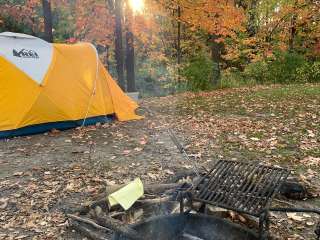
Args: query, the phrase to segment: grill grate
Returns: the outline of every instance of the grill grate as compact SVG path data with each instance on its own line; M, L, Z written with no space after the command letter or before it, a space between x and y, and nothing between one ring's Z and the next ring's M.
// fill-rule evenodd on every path
M244 162L220 160L216 164L208 174L202 178L198 184L192 189L193 196L193 200L202 202L228 209L249 214L255 216L260 216L263 211L268 208L273 196L278 190L284 180L288 177L289 173L287 169L262 165L255 162Z

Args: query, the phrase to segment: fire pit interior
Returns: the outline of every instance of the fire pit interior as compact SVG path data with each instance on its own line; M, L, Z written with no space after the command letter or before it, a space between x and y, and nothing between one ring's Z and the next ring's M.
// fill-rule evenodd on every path
M259 240L269 239L270 212L304 212L320 214L320 210L316 209L288 208L271 208L272 199L289 175L289 170L283 168L263 165L259 163L230 161L219 160L211 170L189 183L185 182L177 185L167 184L163 186L146 186L145 191L151 193L147 196L161 195L161 197L150 199L143 199L136 202L128 213L115 214L116 208L109 208L104 197L86 207L75 210L80 214L90 216L96 220L84 218L71 214L67 214L71 221L71 225L79 231L94 239L105 239L106 233L113 234L112 240L143 240L246 240ZM231 222L221 216L215 215L217 207L240 214L244 214L255 222L253 230ZM320 223L315 230L319 240L320 232ZM127 226L130 222L135 224Z
M258 238L253 232L240 226L223 219L200 214L183 213L185 214L176 214L151 218L138 224L132 226L133 229L137 231L140 236L144 236L140 239L165 240L257 240ZM129 238L124 237L117 233L113 236L113 240L129 240Z

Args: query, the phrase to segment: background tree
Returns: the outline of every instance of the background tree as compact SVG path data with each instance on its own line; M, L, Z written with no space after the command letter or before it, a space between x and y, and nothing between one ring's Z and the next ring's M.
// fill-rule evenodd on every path
M125 85L124 76L124 65L123 44L122 31L123 11L123 1L121 0L115 0L115 52L116 64L118 79L118 83L120 87L124 90L126 89Z
M44 20L44 29L45 37L44 35L45 40L49 42L53 42L52 22L52 16L51 5L51 1L49 0L42 0L42 4Z
M135 58L134 41L134 37L132 27L133 17L134 19L132 10L129 6L126 11L126 62L125 67L126 65L127 83L127 91L130 92L134 92L136 91L135 78Z
M130 76L134 76L136 88L145 95L160 95L183 90L205 90L214 87L222 87L245 84L289 83L296 82L314 81L319 78L317 74L320 70L320 5L318 1L306 0L195 0L144 0L145 10L140 14L135 14L130 22L130 15L122 13L129 9L120 0L51 0L52 24L54 31L54 41L73 43L80 41L92 42L97 48L100 57L123 89L134 89L130 84ZM0 31L22 32L40 37L45 38L45 24L42 0L0 0ZM122 27L127 33L122 34ZM124 70L127 74L125 82ZM124 69L124 54L126 58Z

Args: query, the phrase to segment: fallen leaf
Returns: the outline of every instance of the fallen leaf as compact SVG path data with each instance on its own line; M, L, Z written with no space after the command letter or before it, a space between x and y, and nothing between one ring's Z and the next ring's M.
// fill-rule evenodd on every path
M144 149L142 148L136 147L134 150L138 152L142 151Z
M294 221L298 221L299 222L304 221L304 218L301 216L297 215L297 213L287 213L288 218L294 220Z
M15 176L22 176L23 174L23 172L16 172L12 175Z
M55 134L60 133L60 130L54 129L53 128L50 132L50 133Z
M316 157L309 156L307 157L302 160L301 159L301 163L302 163L308 166L312 166L319 165L320 163L320 158Z
M260 141L260 139L255 137L253 137L249 139L252 139L250 140L256 141Z
M168 169L164 171L166 173L172 175L174 175L174 172Z
M75 186L73 183L69 183L69 185L68 183L65 189L68 191L73 191Z
M315 135L312 130L307 130L308 134L308 136L314 138L315 136Z
M157 176L154 174L150 173L146 174L151 178L155 180L156 178L157 180Z
M148 142L147 141L143 139L143 140L140 141L141 146L142 145L144 145Z
M131 150L125 150L124 149L123 154L126 155L130 154Z

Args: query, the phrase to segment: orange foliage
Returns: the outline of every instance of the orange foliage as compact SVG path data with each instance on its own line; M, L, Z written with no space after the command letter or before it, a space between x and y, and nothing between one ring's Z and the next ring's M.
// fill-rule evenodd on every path
M186 23L192 29L197 30L201 29L211 34L217 35L223 37L229 36L234 37L236 36L235 32L238 31L245 30L242 27L242 23L245 18L243 11L240 9L235 7L234 1L230 0L209 0L211 1L203 0L194 1L184 0L180 0L171 1L161 0L163 6L172 10L180 6L181 10L181 17L176 19L182 22Z
M27 25L31 27L32 31L37 32L35 31L42 30L44 26L43 23L43 19L39 19L39 17L37 11L38 6L39 8L40 0L26 0L24 4L12 4L8 3L1 6L1 11L0 15L2 15L2 18L9 16L18 22L22 22Z
M298 47L303 49L310 48L315 45L320 38L320 4L306 0L297 0L294 2L289 2L280 6L278 10L273 13L272 17L269 17L268 21L262 26L260 31L257 37L261 38L261 41L265 41L266 38L269 39L270 45L272 40L277 39L277 45L272 46L278 48L282 50L287 50L288 46L289 38L292 37L291 34L292 27L296 28L295 29L295 37L298 36L302 40Z
M105 1L85 0L77 0L75 5L76 7L75 11L76 15L76 37L81 40L92 42L102 45L111 45L113 41L114 31L114 17L110 11L107 7Z

